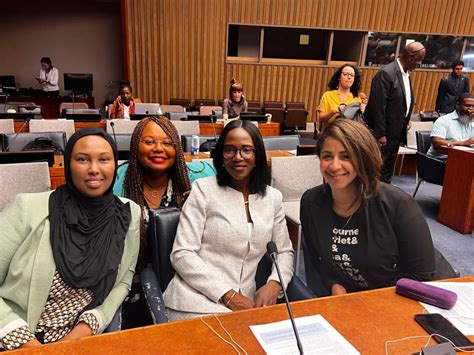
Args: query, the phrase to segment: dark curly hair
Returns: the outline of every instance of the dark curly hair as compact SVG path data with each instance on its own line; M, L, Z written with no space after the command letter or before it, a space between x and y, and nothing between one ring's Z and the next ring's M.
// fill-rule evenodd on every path
M335 90L338 88L339 84L339 80L341 76L342 72L342 70L346 67L350 67L354 69L355 75L353 84L350 89L350 92L354 95L352 96L357 97L358 95L361 83L361 76L360 72L358 68L351 64L345 64L338 68L331 78L328 84L328 86L331 90Z

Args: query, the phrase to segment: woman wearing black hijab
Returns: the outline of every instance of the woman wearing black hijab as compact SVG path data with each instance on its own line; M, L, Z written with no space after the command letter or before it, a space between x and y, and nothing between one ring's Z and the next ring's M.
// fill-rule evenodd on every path
M0 215L0 348L7 349L40 345L44 343L81 338L102 332L110 322L129 291L139 250L140 208L132 201L114 196L112 189L117 167L117 150L114 141L102 129L86 128L75 133L68 142L64 156L66 184L51 192L19 195Z

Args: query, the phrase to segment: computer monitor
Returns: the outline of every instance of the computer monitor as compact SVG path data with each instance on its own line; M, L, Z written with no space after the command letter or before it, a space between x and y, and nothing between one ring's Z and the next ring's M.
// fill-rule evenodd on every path
M64 86L65 90L84 93L85 92L89 92L93 90L93 74L75 73L64 73Z
M268 121L268 117L266 115L262 115L254 114L252 115L242 115L239 117L243 120L246 120L260 122L266 122Z
M2 75L4 76L0 76L0 87L5 88L14 88L16 87L15 76L13 75Z
M162 115L162 112L159 103L138 103L136 104L135 105L135 114L156 115Z
M48 162L48 166L53 166L55 161L54 156L54 150L34 150L32 151L26 151L4 152L0 152L0 164L10 164L32 162Z
M211 122L215 123L217 119L217 117L216 116L204 115L187 115L187 117L181 117L181 120L184 121L192 121L207 122L211 123Z
M100 122L102 119L102 114L100 113L66 113L65 116L66 119L82 122Z
M143 119L154 115L148 114L138 114L134 113L136 114L130 114L130 120L135 121L139 121Z

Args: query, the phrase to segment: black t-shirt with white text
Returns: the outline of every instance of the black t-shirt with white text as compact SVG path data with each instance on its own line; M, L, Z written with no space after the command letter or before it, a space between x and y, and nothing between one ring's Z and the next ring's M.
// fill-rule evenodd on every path
M367 229L363 211L363 208L359 208L351 217L342 217L333 212L334 226L332 230L332 239L331 248L332 260L337 269L343 273L349 283L353 285L355 289L368 289L367 281L361 270L361 266L366 262L367 238Z

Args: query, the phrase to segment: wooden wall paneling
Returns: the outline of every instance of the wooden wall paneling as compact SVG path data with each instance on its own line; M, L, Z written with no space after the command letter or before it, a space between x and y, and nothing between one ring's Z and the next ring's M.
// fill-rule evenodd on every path
M198 2L191 0L123 0L124 59L125 73L132 82L136 95L147 101L166 103L172 97L221 99L226 97L231 77L236 77L244 82L247 98L254 100L304 101L310 113L309 119L313 120L322 94L327 88L327 83L336 68L325 66L298 66L282 64L231 64L225 62L226 50L227 23L240 23L287 26L328 27L326 28L400 32L443 33L461 35L472 35L474 4L472 0L421 0L417 2L409 0L300 0L203 0ZM433 108L439 79L448 72L424 71L415 71L413 78L418 109ZM370 83L378 68L362 68L362 90L369 93ZM470 80L474 81L473 74L469 74Z

